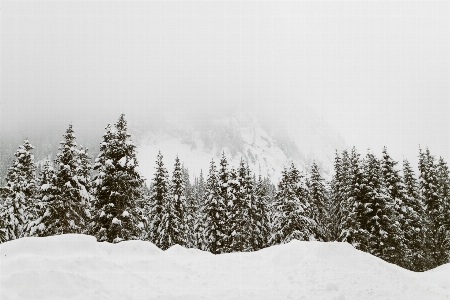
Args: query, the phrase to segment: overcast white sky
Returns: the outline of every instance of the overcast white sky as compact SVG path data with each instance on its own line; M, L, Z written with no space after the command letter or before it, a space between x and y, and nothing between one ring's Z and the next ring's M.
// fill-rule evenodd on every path
M104 127L107 122L114 122L120 112L126 112L130 119L146 118L148 112L158 109L184 111L201 109L208 110L229 107L295 111L299 103L306 103L317 109L346 140L349 145L356 145L362 153L369 147L379 153L383 145L387 145L396 160L401 160L403 155L415 162L419 144L429 146L432 153L450 158L450 1L435 2L393 1L374 2L314 1L267 2L257 1L148 1L72 1L1 1L1 130L13 131L23 127L36 128L51 123L70 121Z

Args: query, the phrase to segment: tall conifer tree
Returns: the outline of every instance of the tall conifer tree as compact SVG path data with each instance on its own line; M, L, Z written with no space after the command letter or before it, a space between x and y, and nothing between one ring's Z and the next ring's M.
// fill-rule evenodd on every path
M130 135L127 131L127 123L122 113L114 127L108 124L100 148L100 153L95 162L94 168L98 173L94 179L94 190L95 198L94 207L93 232L99 241L104 241L116 243L125 240L132 240L139 239L142 233L143 226L142 217L138 204L143 197L144 187L144 182L137 170L138 164L136 157L136 147L130 139Z

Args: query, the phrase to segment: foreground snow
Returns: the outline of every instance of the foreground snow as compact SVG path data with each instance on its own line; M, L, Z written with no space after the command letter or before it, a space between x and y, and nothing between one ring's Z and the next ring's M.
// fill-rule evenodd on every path
M25 238L0 245L0 299L219 299L408 299L450 299L450 264L425 273L415 273L387 263L370 255L356 250L346 243L293 242L252 253L241 253L218 255L175 246L164 252L149 242L130 241L117 244L97 243L94 237L82 235L65 235L45 238Z

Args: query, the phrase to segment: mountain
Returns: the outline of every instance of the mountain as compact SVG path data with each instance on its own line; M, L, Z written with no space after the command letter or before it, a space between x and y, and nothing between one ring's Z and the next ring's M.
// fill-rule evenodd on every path
M280 178L283 167L292 161L301 169L307 170L315 159L328 180L331 176L335 150L345 149L345 142L318 113L305 105L301 110L286 112L268 111L205 113L168 112L159 114L157 118L143 129L136 131L133 135L138 147L138 157L141 172L149 181L153 176L156 158L159 149L164 157L164 162L170 173L177 154L192 175L198 176L202 169L205 177L208 171L211 158L218 164L223 150L230 165L237 167L241 158L248 163L254 172L271 178L274 183Z

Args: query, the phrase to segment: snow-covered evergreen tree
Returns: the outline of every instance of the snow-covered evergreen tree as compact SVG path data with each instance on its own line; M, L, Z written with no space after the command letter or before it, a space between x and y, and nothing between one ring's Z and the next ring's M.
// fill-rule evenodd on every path
M252 204L247 202L247 192L245 180L247 175L247 171L243 160L241 159L238 170L231 168L228 188L229 194L228 210L229 240L227 244L229 248L225 252L240 252L248 250L248 237L249 223L248 208L247 204Z
M369 235L366 229L361 226L366 223L363 214L365 199L364 179L363 168L361 162L360 155L354 146L349 156L348 165L345 165L344 170L347 169L346 176L346 180L343 186L343 195L345 195L344 203L342 205L343 210L342 213L341 230L338 241L347 242L351 244L358 249L365 251L369 250L366 248L369 239Z
M433 268L448 262L447 252L448 242L447 240L446 225L444 210L445 205L440 195L438 168L435 161L435 157L431 155L429 149L427 148L424 153L420 148L419 155L419 169L420 173L419 180L419 185L422 199L425 206L425 210L428 223L426 234L426 246L429 264L428 268Z
M2 189L2 193L4 199L0 204L0 217L2 229L0 234L2 241L14 240L27 235L27 229L29 222L33 220L36 216L35 206L36 180L35 174L36 166L34 162L34 157L30 150L34 149L27 139L24 142L15 153L15 159L12 166L8 170L5 180L7 185Z
M196 231L200 233L198 239L199 248L206 251L209 251L214 254L218 254L223 252L223 245L225 241L226 234L223 230L224 226L224 221L226 216L225 203L223 203L223 199L220 195L221 190L219 186L219 182L217 176L217 172L213 159L211 163L205 189L204 200L201 210L201 220Z
M93 233L99 241L104 241L116 243L125 240L130 240L139 239L142 233L143 225L141 214L138 203L143 197L144 187L144 182L137 170L138 164L136 157L136 147L130 139L130 135L127 131L127 123L122 113L117 123L112 127L109 123L106 128L106 132L103 136L103 141L100 145L100 152L95 162L94 168L98 173L93 181L95 199L94 204L93 229Z
M419 194L418 185L414 172L407 160L403 160L404 200L404 206L405 208L403 226L403 231L406 251L405 258L406 268L416 271L423 271L427 269L425 242L425 226L424 206Z
M324 180L320 174L317 164L313 162L311 169L310 177L308 183L308 187L311 205L310 213L311 213L310 217L314 220L317 225L314 227L314 231L315 239L323 241L329 241L331 235L329 226L330 220L328 214L329 201L328 199L327 192Z
M148 240L163 249L165 246L164 238L165 232L160 231L165 227L162 223L166 205L169 201L170 193L170 184L167 170L164 166L162 153L160 151L157 156L156 167L156 171L153 180L149 206L146 210L148 211L149 228L148 229Z
M404 256L403 239L401 232L400 225L397 219L395 211L395 203L396 199L392 199L388 190L384 187L383 174L380 162L373 153L368 153L366 157L364 168L364 178L363 182L365 189L365 198L363 204L363 214L361 227L369 233L369 239L363 247L366 251L383 259L389 262L399 264ZM397 200L401 203L401 197ZM395 174L389 174L391 177ZM390 164L391 168L394 165Z
M309 205L305 204L305 199L301 199L304 193L302 190L304 185L301 181L300 174L292 163L290 169L285 168L282 172L282 177L279 183L274 205L276 212L275 212L271 244L280 244L287 243L294 239L301 240L310 240L313 231L310 229L316 225L314 221L307 216L309 207Z
M270 223L268 211L270 209L269 204L261 176L256 183L251 173L250 169L247 164L246 169L246 174L244 188L246 198L245 199L247 210L247 222L246 229L247 236L246 238L247 244L246 251L255 251L268 246L270 235Z
M49 180L41 190L45 196L42 199L45 212L41 217L34 221L31 229L32 235L45 236L69 233L84 233L91 217L89 209L90 207L91 196L88 191L89 187L88 179L90 168L85 151L80 156L80 150L78 150L72 125L69 125L59 148L60 152L56 156L55 163L56 169L54 175L45 180ZM44 175L48 177L49 173Z
M170 184L170 190L165 201L163 203L161 218L161 221L157 229L159 238L156 245L158 245L161 249L165 250L175 244L182 245L184 246L186 237L185 224L186 219L184 217L186 200L184 196L184 189L181 165L177 155L175 162L172 180Z
M441 214L443 237L442 246L443 244L443 256L441 261L445 263L445 260L450 263L450 178L449 169L444 159L440 157L437 164L437 172L439 187L439 196L441 200L442 210Z
M344 150L340 156L336 150L335 156L334 169L334 174L331 181L330 209L330 223L332 240L338 240L342 231L342 225L349 212L350 207L346 207L349 204L346 192L348 192L347 185L350 184L348 175L350 170L350 161L348 151Z
M228 251L229 247L230 238L231 230L231 222L229 222L231 214L230 209L233 205L232 192L229 186L230 176L230 172L228 168L228 163L224 152L222 152L222 156L220 161L219 168L217 176L219 191L218 210L224 215L221 215L220 222L218 223L221 240L215 241L219 244L216 245L218 253L223 253Z

